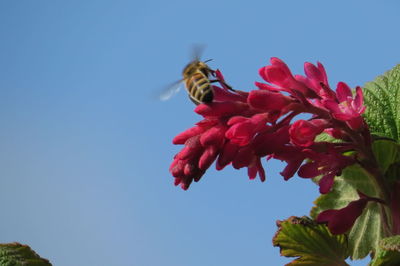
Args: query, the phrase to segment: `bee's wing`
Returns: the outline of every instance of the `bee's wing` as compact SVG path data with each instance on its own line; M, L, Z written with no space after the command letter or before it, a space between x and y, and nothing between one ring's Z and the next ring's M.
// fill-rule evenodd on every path
M164 101L168 100L174 95L178 92L180 91L180 90L184 85L182 82L182 80L178 80L180 81L175 82L162 91L159 95L159 99L162 101Z
M193 44L191 50L190 60L196 61L200 61L202 55L206 47L204 44Z

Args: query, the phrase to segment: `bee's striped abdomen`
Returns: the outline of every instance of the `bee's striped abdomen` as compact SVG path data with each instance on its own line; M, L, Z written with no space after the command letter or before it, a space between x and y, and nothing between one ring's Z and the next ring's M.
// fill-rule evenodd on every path
M199 71L192 75L187 79L186 80L186 87L190 97L196 104L204 103L208 103L212 102L213 98L213 92L208 77L203 73Z

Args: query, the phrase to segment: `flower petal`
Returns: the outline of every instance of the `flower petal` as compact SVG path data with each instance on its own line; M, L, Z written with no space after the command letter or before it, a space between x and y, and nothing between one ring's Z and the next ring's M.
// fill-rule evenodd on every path
M318 169L318 163L314 162L308 162L301 166L298 172L299 177L306 178L313 178L321 174L319 170Z
M271 111L280 110L284 108L293 102L291 98L280 93L268 91L269 90L254 90L249 93L248 101L251 107L262 110L267 111Z
M244 103L240 102L232 102L228 101L230 102L215 102L207 104L202 104L198 105L195 109L195 112L201 115L206 117L207 116L217 117L233 115L240 114L248 108L248 105Z
M217 170L221 170L228 164L232 162L232 161L235 157L239 149L239 146L229 141L227 141L224 145L221 151L217 160L217 164L216 166Z
M358 200L351 202L345 207L341 209L335 210L327 210L322 212L318 215L316 220L321 223L327 221L329 230L333 234L342 234L347 232L352 227L356 220L362 213L367 203L367 199L362 198Z
M190 128L179 134L173 139L173 144L183 144L190 138L194 136L198 135L202 133L207 129L199 126L195 126L195 127Z
M215 160L218 154L218 150L214 146L210 146L208 147L207 147L203 154L201 156L199 160L199 164L198 165L199 169L204 170L208 169L210 166Z
M319 190L321 194L327 194L331 189L334 183L334 181L335 173L330 173L326 175L319 181Z
M346 101L348 97L352 97L351 89L350 88L347 84L343 82L339 82L337 85L336 94L337 92L337 97L340 103L341 102Z

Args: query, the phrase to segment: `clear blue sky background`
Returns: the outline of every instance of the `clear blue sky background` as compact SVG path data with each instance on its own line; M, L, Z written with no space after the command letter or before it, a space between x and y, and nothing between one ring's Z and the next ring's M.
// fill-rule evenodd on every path
M193 111L193 105L183 91L169 102L158 102L153 97L156 92L180 77L181 70L188 61L191 45L197 43L208 45L202 58L214 58L211 66L222 70L230 84L241 91L254 89L254 81L259 80L258 69L268 63L269 57L276 56L286 61L295 73L301 73L304 61L324 62L332 85L342 80L352 86L364 84L400 62L399 53L400 34L398 34L400 4L396 1L190 1L160 0L138 1L89 1L1 0L0 8L0 243L16 241L30 245L42 256L50 259L57 266L77 265L112 266L205 266L282 265L290 260L280 257L278 248L272 247L271 239L276 229L275 221L294 215L307 215L319 190L310 181L295 178L285 183L279 174L283 166L279 161L266 164L267 182L249 181L245 170L235 171L229 167L220 173L213 168L186 192L174 186L168 168L173 156L181 147L171 145L172 138L201 119Z

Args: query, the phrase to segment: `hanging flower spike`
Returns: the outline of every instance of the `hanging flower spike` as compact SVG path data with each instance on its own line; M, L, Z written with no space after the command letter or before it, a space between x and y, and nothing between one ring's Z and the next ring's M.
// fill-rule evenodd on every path
M271 64L260 69L260 76L271 84L255 83L260 89L247 92L232 89L225 81L222 73L218 70L212 73L221 86L212 85L214 96L213 102L198 105L194 111L205 118L195 126L180 134L174 138L174 144L185 144L184 148L176 155L170 169L175 179L175 184L179 184L186 190L193 180L198 181L215 160L217 170L221 170L230 163L236 170L247 166L249 178L253 179L258 175L263 182L266 178L261 162L262 157L273 158L287 162L287 167L280 173L286 181L296 174L304 178L322 177L319 183L321 193L327 193L331 190L335 176L340 175L342 170L355 162L354 158L341 155L344 151L355 148L349 136L349 127L340 128L344 125L336 120L345 121L352 130L364 125L361 115L364 110L362 92L358 87L354 100L349 87L343 83L338 84L337 93L330 89L325 69L320 62L316 65L305 63L304 68L305 76L293 75L285 63L277 58L271 58ZM321 142L315 142L315 137L324 131L337 138L346 141L345 145L332 145ZM306 113L313 115L311 120L299 120L291 124L296 115ZM303 164L307 158L312 161Z

